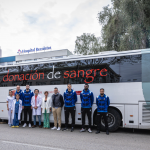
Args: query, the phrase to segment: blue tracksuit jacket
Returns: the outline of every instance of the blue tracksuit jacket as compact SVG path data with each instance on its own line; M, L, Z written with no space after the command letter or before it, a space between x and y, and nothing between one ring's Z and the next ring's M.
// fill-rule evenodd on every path
M82 108L91 108L93 104L94 100L93 94L89 89L86 91L84 90L80 93L81 105Z
M20 88L20 91L18 93L16 89L15 96L15 100L16 98L16 94L19 94L20 98L19 99L23 101L23 92Z
M64 101L65 107L74 107L76 102L77 102L77 95L75 91L71 89L71 92L68 91L68 88L64 93Z
M29 89L28 93L25 89L23 95L23 101L22 106L31 106L31 99L34 95L34 93Z
M97 108L97 112L108 112L108 108L110 104L110 102L109 97L104 94L102 98L101 95L97 96L96 99Z

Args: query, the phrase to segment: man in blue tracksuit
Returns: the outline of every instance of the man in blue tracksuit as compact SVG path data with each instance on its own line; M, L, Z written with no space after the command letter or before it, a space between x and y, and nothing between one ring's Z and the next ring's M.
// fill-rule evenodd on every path
M100 90L100 94L101 95L97 96L96 100L97 108L97 130L96 134L100 133L101 121L101 117L103 116L105 122L106 134L109 135L108 127L108 123L107 119L108 115L107 111L108 113L108 108L110 104L110 102L109 97L104 94L104 90L102 87Z
M19 99L23 101L23 92L20 88L20 85L17 85L15 95L15 100L16 98L16 94L17 94L21 97ZM22 113L21 112L20 124L21 124L22 117Z
M88 130L89 133L93 132L91 130L91 119L92 107L94 99L93 94L88 88L89 88L89 85L87 84L84 85L84 90L80 93L81 105L82 121L82 130L81 128L80 132L84 132L86 131L85 126L85 116L87 113L89 123Z
M26 85L26 90L24 90L22 105L22 109L24 109L24 123L23 127L26 127L27 123L27 112L29 115L29 127L31 127L32 117L32 111L31 100L34 95L34 93L28 88L30 88L29 85Z
M75 109L75 104L77 101L77 95L75 91L71 89L71 85L70 83L67 85L67 89L64 93L64 100L65 108L64 106L65 116L65 127L62 131L68 130L68 125L69 113L71 113L72 121L72 125L71 132L75 131L74 130L75 122L75 113L76 107Z
M15 95L15 100L16 98L16 94L19 94L20 98L18 99L23 100L23 92L20 88L20 85L17 85Z

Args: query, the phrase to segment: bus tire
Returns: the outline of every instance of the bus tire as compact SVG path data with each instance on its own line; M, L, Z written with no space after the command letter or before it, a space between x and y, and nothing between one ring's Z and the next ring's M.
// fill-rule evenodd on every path
M108 111L108 127L110 132L112 132L116 131L119 127L121 123L121 117L120 113L116 110L112 108L109 108ZM105 131L105 128L104 121L102 118L101 123L101 131ZM97 120L97 115L95 115L95 124Z

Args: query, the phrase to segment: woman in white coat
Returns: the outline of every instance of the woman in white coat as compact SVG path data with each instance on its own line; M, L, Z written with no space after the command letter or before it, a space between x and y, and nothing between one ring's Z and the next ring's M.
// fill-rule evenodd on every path
M31 127L34 128L36 127L36 116L38 116L39 126L39 128L42 128L41 123L41 109L42 99L40 95L37 94L39 94L39 90L37 89L34 90L35 95L32 97L31 102L32 109L32 113L34 117L34 125Z
M51 109L51 99L52 98L48 97L48 91L45 91L44 94L45 96L42 100L42 105L41 105L43 116L44 114L44 123L43 128L46 129L50 128L50 122L49 117L51 116L49 116Z
M22 100L18 99L20 98L20 95L18 94L16 94L16 99L13 100L11 110L12 114L13 124L12 128L17 127L19 127L19 122L21 114L22 108Z
M13 95L13 93L10 89L9 92L9 96L7 96L7 103L8 117L8 125L11 126L12 126L13 122L11 111L12 103L15 98Z

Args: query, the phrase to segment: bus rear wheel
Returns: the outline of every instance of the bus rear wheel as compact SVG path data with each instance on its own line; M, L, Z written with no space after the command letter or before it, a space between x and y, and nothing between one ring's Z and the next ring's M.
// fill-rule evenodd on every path
M109 108L108 111L108 125L109 131L114 132L112 131L116 131L119 127L121 122L121 117L118 111L112 108ZM105 131L105 122L102 116L101 123L101 130L104 131ZM97 115L95 115L94 119L95 117L95 123L97 123Z

